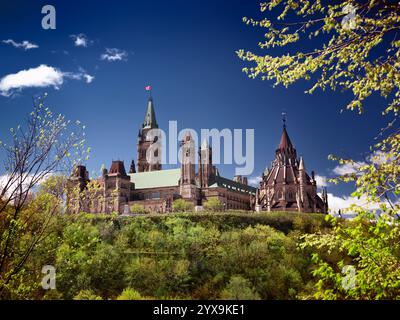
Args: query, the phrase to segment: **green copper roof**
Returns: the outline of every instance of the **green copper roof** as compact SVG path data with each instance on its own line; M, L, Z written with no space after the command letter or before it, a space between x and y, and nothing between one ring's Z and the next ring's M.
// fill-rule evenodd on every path
M180 167L179 169L160 170L158 171L142 172L130 174L131 182L135 183L135 189L139 189L156 188L165 187L178 186L181 173Z
M250 193L255 194L256 190L257 189L251 186L242 184L226 178L219 176L214 176L214 179L212 179L212 183L209 188L214 188L221 187L234 191L244 193Z
M135 183L135 189L147 189L152 188L171 187L175 187L179 186L179 181L181 174L181 168L173 169L136 173L129 174L131 182ZM219 176L214 176L210 182L211 182L210 188L214 188L221 187L225 188L229 190L244 193L250 193L254 194L256 190L254 187L241 184L229 179Z
M239 183L230 179L225 178L220 176L214 176L211 180L211 184L209 188L223 188L234 191L244 193L250 193L255 194L256 190L256 188Z
M143 128L158 128L158 123L157 125L155 114L153 101L151 97L149 97L146 114L145 117L143 124Z

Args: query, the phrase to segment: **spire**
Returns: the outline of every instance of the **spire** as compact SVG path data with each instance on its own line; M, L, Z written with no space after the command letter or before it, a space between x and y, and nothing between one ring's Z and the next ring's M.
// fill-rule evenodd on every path
M278 148L278 150L285 151L294 151L294 148L290 139L287 132L286 127L286 113L282 111L282 115L283 129L280 141Z
M293 146L286 130L286 124L284 123L283 127L283 131L281 136L280 143L278 147L278 149L282 150L293 149Z
M136 173L135 163L133 159L130 166L130 168L129 173L131 174Z
M204 139L202 143L201 148L203 150L207 150L209 147L208 140L206 139Z
M300 157L299 170L305 171L305 168L304 161L303 157Z
M145 128L158 128L158 124L157 124L155 115L154 106L153 100L151 96L149 96L145 118L142 127Z

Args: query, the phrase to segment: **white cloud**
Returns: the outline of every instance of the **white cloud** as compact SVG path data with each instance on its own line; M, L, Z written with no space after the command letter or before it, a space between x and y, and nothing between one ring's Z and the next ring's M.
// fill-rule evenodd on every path
M361 197L360 199L349 196L336 196L332 193L328 193L328 205L331 213L332 212L336 212L340 209L341 210L348 208L353 204L357 205L369 210L378 209L379 209L379 205L375 203L369 203L365 197ZM321 196L321 194L318 195Z
M346 164L336 166L332 171L334 174L339 175L343 175L356 173L359 171L360 167L366 166L368 164L381 165L388 162L395 160L386 153L379 150L374 152L367 156L365 161L360 161L352 163L344 163Z
M86 35L82 33L81 34L75 35L70 35L70 36L73 40L74 41L74 45L78 47L86 47L88 46L90 42Z
M377 165L381 165L386 163L391 162L395 160L394 157L387 153L379 150L377 150L368 157L368 160L373 163Z
M364 163L366 162L360 162L356 163L344 163L346 164L336 166L333 170L333 173L339 175L352 174L357 172L358 171L357 169L366 164Z
M7 190L5 194L6 197L10 197L15 198L15 196L19 194L20 191L16 189L19 188L20 183L18 182L23 180L22 185L22 192L25 192L32 182L34 185L33 187L41 185L41 184L49 178L52 174L50 173L45 175L40 179L39 180L37 175L34 182L33 179L35 178L31 175L24 175L22 179L17 181L10 181L10 175L6 174L0 176L0 194L7 185ZM35 188L32 188L32 192L33 190Z
M67 72L63 73L64 77L69 78L75 80L85 80L85 82L89 84L90 83L94 80L95 77L83 72L74 73L72 72Z
M1 41L6 44L9 44L17 48L21 48L25 50L25 51L31 49L39 48L39 46L26 40L25 40L20 43L16 42L15 41L11 39L9 39Z
M114 61L126 61L128 56L128 53L125 51L120 49L114 48L106 48L106 52L101 55L101 60Z
M80 73L63 72L59 69L45 65L41 65L37 67L19 71L19 72L7 75L0 79L0 95L7 96L11 96L15 91L30 87L53 87L57 90L63 83L65 78L69 78L77 80L85 80L87 84L93 81L94 77L85 73L79 72Z
M81 67L78 68L79 71L78 76L78 80L84 79L86 83L91 83L95 78L94 76L90 75L86 72L86 70Z
M324 176L315 175L315 179L318 187L324 187L328 186L329 182L328 184L328 178Z
M250 177L248 180L249 185L258 186L262 179L260 176L256 176L254 177Z
M91 83L93 81L95 77L88 74L84 74L83 77L85 78L86 82L87 83Z
M14 74L9 74L0 79L0 94L4 96L8 96L12 94L13 90L26 88L29 87L47 87L52 86L57 89L63 84L63 73L58 69L45 65L41 65L35 68L31 68L27 70L22 70Z

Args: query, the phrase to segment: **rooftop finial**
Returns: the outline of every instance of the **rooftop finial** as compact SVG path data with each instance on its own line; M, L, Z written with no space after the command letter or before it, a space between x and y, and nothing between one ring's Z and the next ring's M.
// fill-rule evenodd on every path
M282 117L283 127L286 128L286 112L282 112Z

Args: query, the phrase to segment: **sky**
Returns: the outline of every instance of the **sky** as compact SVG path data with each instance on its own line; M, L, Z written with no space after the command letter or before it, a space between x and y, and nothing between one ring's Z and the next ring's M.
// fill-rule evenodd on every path
M302 81L288 88L274 87L272 82L250 79L241 71L244 65L234 52L239 49L257 51L257 43L263 39L263 30L244 25L242 17L260 17L259 0L224 0L190 1L186 0L152 1L8 1L0 0L0 139L7 141L9 129L23 122L32 109L32 95L48 92L47 104L54 112L64 114L68 119L79 120L86 125L87 145L91 147L91 155L86 164L90 173L98 174L102 164L109 168L112 160L124 160L127 170L132 159L136 159L137 133L144 118L148 96L144 87L151 84L157 121L161 129L167 130L169 120L177 120L179 130L186 128L201 129L255 129L255 168L249 179L254 183L274 157L282 130L282 112L287 113L287 131L299 154L304 157L307 170L316 172L320 186L327 185L331 206L341 207L348 204L352 186L328 184L326 180L345 168L338 168L336 163L327 159L329 154L358 159L364 158L385 120L380 114L384 100L372 97L366 102L366 112L362 115L349 111L339 112L350 101L351 95L345 92L317 92L310 96L303 92L312 86L311 82ZM42 6L52 4L56 10L56 29L42 29ZM218 165L222 176L233 177L235 165ZM4 154L0 154L0 160L4 160Z

